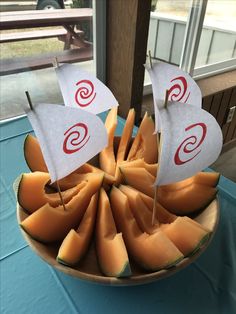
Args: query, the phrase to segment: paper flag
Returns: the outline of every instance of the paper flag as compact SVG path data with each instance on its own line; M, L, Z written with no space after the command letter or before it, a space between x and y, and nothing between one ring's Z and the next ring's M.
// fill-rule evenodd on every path
M193 105L183 106L182 103L169 102L167 108L160 110L160 114L162 127L161 134L161 148L158 171L155 185L163 185L179 181L189 177L202 170L214 162L220 154L222 146L222 133L220 127L213 116L206 111L195 107Z
M56 72L63 97L65 106L68 106L83 109L89 112L96 114L103 112L113 107L119 106L118 103L111 91L99 80L96 77L80 68L79 66L75 65L67 64L63 64L56 68Z
M104 125L100 118L95 115L80 109L73 108L52 104L39 104L26 113L30 121L41 146L42 152L49 171L52 183L64 177L72 172L89 160L107 146L107 133Z
M161 123L159 115L159 111L164 105L166 90L168 90L168 100L173 101L180 102L184 104L190 104L199 108L201 108L202 102L202 97L200 89L196 83L189 74L183 71L177 67L163 62L153 63L152 68L145 66L149 73L151 79L152 85L154 102L157 106L154 106L156 123L155 127L155 131L160 132L161 127ZM157 102L158 99L162 101Z

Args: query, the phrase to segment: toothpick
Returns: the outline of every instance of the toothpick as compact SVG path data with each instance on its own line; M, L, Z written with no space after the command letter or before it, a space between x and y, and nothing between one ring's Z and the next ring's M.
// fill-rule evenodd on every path
M168 98L169 94L168 96L169 90L166 90L165 97L164 107L166 110L168 103Z
M25 92L28 102L30 108L33 112L33 105L28 91L25 91Z
M150 65L152 69L152 62L151 51L149 50L148 52Z
M58 68L59 67L59 63L57 57L55 57L53 63L54 67Z
M158 221L156 221L157 211L157 200L158 186L154 187L155 191L154 192L154 198L152 217L152 225L156 224L154 223L158 224Z
M64 211L66 211L65 203L64 202L61 191L58 181L56 181L58 191L62 205L63 205Z

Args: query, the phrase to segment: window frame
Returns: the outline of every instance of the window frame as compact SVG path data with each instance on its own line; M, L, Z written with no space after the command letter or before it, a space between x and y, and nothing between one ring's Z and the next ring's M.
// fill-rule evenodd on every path
M206 65L199 67L195 67L199 44L203 28L204 20L206 13L207 8L208 0L192 0L190 7L186 25L184 40L179 67L190 74L195 80L197 80L219 74L234 70L236 69L236 58L232 58L230 59ZM149 83L144 86L143 94L146 95L152 93L151 83Z

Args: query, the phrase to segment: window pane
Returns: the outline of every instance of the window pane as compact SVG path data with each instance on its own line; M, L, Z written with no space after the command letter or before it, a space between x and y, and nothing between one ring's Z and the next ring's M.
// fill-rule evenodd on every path
M0 94L1 120L19 115L24 114L23 106L27 103L25 93L28 89L33 103L46 103L63 104L63 99L59 87L53 66L53 62L56 56L59 60L63 57L68 62L73 63L77 63L90 72L95 72L95 64L93 56L93 34L92 19L87 17L83 20L78 18L78 23L76 18L76 21L73 30L78 33L83 42L88 42L89 49L82 55L80 48L82 43L73 39L69 40L68 33L63 24L54 26L46 27L7 29L1 31L1 42L6 37L6 42L1 44L1 51L0 60L1 64L0 77ZM77 8L82 6L87 8L92 6L92 0L82 1L75 0L71 1L67 0L63 4L66 4L66 8L60 11L54 9L55 14L69 15L74 13ZM20 5L12 8L18 12L5 12L12 18L16 17L16 22L19 14L31 15L35 14L39 17L43 14L50 11L36 10L36 6L25 8L32 11L24 11L24 5ZM63 3L61 0L39 0L38 2L41 6L55 3ZM31 40L31 37L38 37L37 39ZM23 36L25 40L18 40ZM92 11L92 18L94 17L94 11ZM75 8L71 10L70 6ZM30 37L25 39L26 35Z
M236 57L236 1L230 0L226 0L222 1L218 0L208 0L207 8L205 17L196 60L195 68L216 63L225 61Z
M177 65L179 65L181 56L187 20L189 11L191 4L191 0L181 0L177 1L171 0L157 0L152 2L152 10L150 19L149 32L147 51L151 50L151 56L155 59L160 60ZM145 71L145 85L149 84L150 80L148 75Z

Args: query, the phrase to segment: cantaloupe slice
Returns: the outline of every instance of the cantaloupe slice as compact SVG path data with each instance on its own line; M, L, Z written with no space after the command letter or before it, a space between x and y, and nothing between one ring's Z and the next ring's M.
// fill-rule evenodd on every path
M83 165L75 171L73 172L77 174L95 173L103 173L104 175L104 179L103 184L108 185L112 185L114 183L115 179L115 177L110 175L106 173L102 170L90 164L86 163Z
M99 264L102 271L106 276L123 277L127 277L131 275L131 271L127 252L122 235L122 233L117 233L117 231L112 213L111 211L110 204L108 197L104 189L101 189L100 191L98 212L96 226L96 248L98 259Z
M188 217L172 217L172 222L164 222L170 220L168 216L168 212L163 208L159 205L157 209L157 215L162 219L158 222L162 222L161 229L166 235L176 246L183 254L185 256L192 254L200 248L208 239L210 234L209 230L206 229L196 222ZM152 217L152 211L147 207L145 207L145 203L143 202L139 192L127 186L120 186L120 190L127 195L131 209L141 229L149 234L152 234L158 231L159 225L151 225ZM153 205L153 199L152 202Z
M170 223L174 221L177 217L177 216L171 213L167 210L158 202L157 201L156 208L156 214L157 220L161 223ZM150 211L151 212L153 211L154 201L154 199L143 193L132 188L133 190L137 191L146 205Z
M124 179L125 182L129 185L146 194L153 198L154 196L154 189L153 185L155 181L155 177L150 174L146 169L133 167L132 168L128 167L124 167L120 166L120 170Z
M193 223L193 220L188 217L178 217L175 221L169 224L165 224L161 225L161 229L167 236L178 248L184 255L184 256L188 256L196 252L209 238L210 232L204 228L196 222Z
M79 224L89 203L92 196L100 189L103 179L103 174L93 174L93 175L88 182L82 182L79 187L79 191L66 205L66 210L64 210L63 206L59 206L55 208L47 204L40 208L25 219L21 224L21 226L30 236L39 241L46 243L62 240L72 228L76 228Z
M30 134L28 134L25 139L24 144L24 154L25 160L28 166L31 171L35 171L48 172L48 170L42 154L42 152L38 141L37 138Z
M216 187L216 186L218 183L220 176L220 174L216 172L198 172L197 174L184 180L179 181L171 184L165 185L164 185L160 188L171 191L172 190L179 190L194 183L199 184L205 185L211 187Z
M120 185L119 188L127 197L128 199L130 208L138 224L140 229L144 232L151 234L157 231L159 224L153 224L152 226L152 213L146 205L144 201L142 199L138 191L128 186L124 185Z
M116 159L117 163L119 163L125 160L128 150L129 146L132 136L135 119L135 110L130 108L126 121L119 144L117 152Z
M147 113L144 116L132 145L127 158L130 161L135 159L144 158L145 162L152 164L156 163L158 154L157 136L158 135L154 134L155 129L155 126L153 121L151 117L149 117Z
M169 267L179 262L183 257L183 255L161 230L151 235L142 232L139 227L130 209L127 196L117 188L113 186L110 195L111 207L115 221L120 231L122 231L126 247L128 252L139 265L147 270L154 271Z
M16 183L14 185L17 197L17 200L20 206L29 213L32 213L47 203L54 207L61 205L61 199L58 193L45 193L45 187L48 182L50 182L50 178L49 173L36 171L36 172L22 174L19 178L16 179ZM65 204L78 192L78 187L73 188L62 192L62 197Z
M215 198L217 193L217 189L212 187L202 185L194 183L179 190L167 191L161 188L158 189L157 198L160 203L169 211L175 214L180 215L187 215L193 213L202 209L209 205L211 201Z
M98 197L98 192L92 197L87 209L86 210L77 230L71 229L63 241L59 249L57 257L57 261L62 264L66 265L71 266L78 264L83 257L87 251L91 240L94 228L96 217Z
M108 136L108 146L100 152L99 157L100 168L107 173L113 176L115 176L116 166L116 162L114 152L114 137L117 124L117 107L113 107L108 114L105 122L105 126L107 130Z
M157 169L158 165L157 163L153 164L149 164L145 162L143 158L142 158L131 161L123 161L120 165L120 167L125 168L143 168L147 170L151 175L155 177L157 173Z

